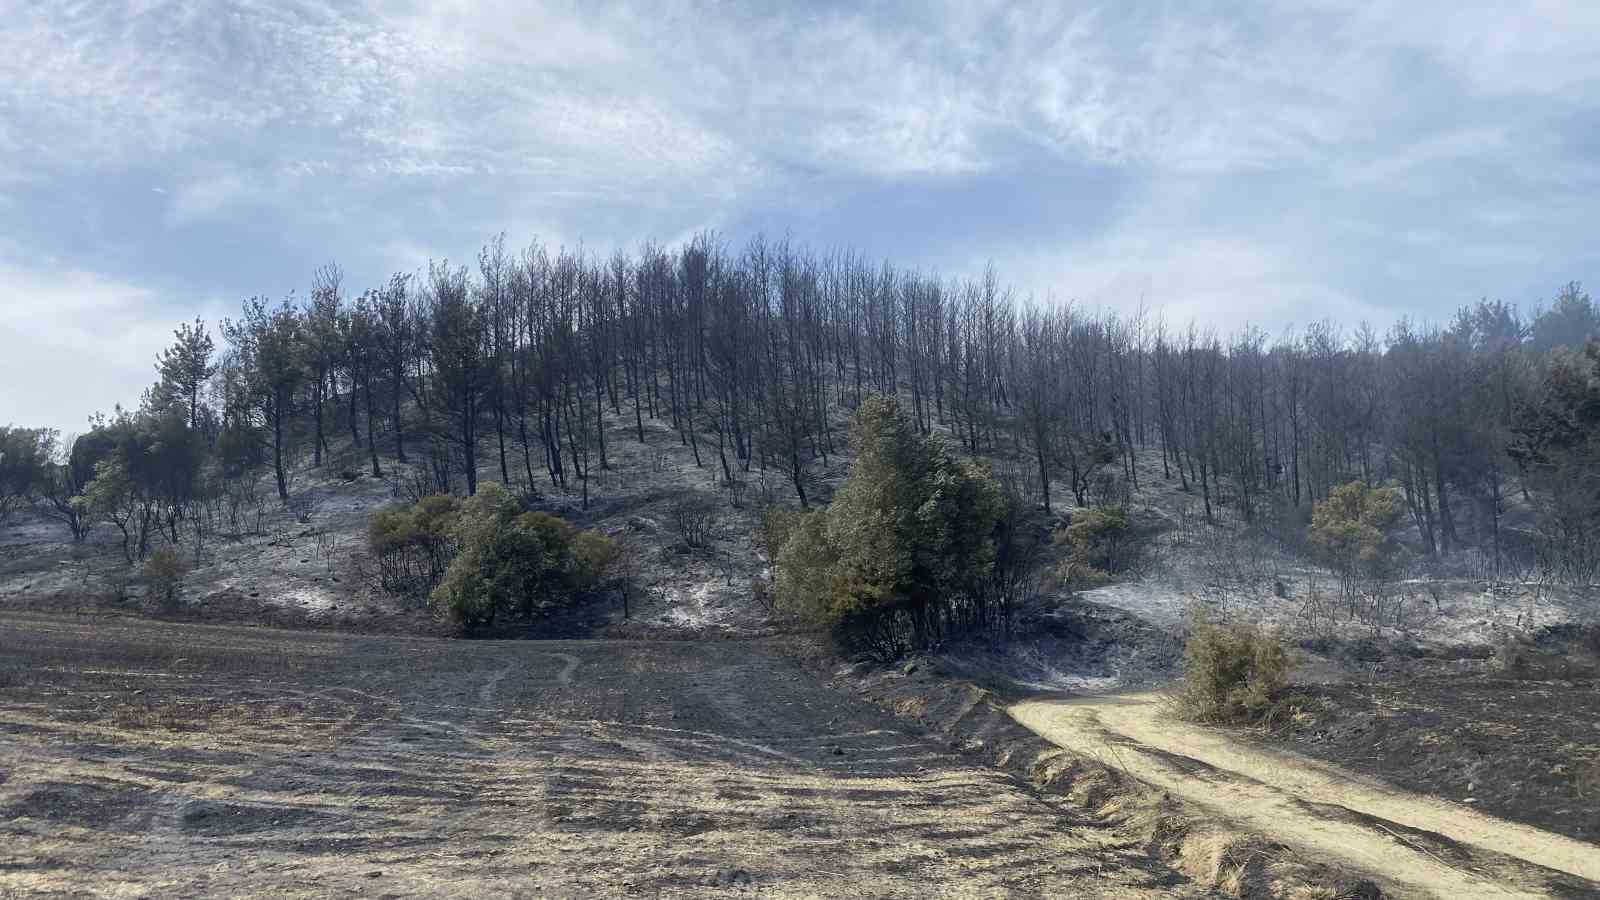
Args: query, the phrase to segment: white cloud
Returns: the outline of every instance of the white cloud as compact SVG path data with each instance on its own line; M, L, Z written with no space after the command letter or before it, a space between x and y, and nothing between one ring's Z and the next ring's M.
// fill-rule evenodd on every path
M1525 285L1589 258L1585 202L1600 182L1580 113L1600 122L1600 6L1543 1L1516 12L1442 2L1242 4L1223 12L1210 5L914 4L902 9L796 6L767 15L699 3L578 5L520 0L352 0L181 0L52 4L0 3L0 211L12 218L72 217L27 194L132 179L186 239L214 226L270 222L284 240L328 240L312 259L284 258L286 272L359 253L405 268L463 250L490 233L607 248L782 215L850 217L858 196L958 184L1034 190L1028 176L1062 170L1100 172L1131 185L1113 209L1088 211L1067 191L1022 240L974 217L970 259L940 261L945 271L979 271L990 256L1026 287L1112 304L1161 303L1238 318L1303 320L1309 307L1347 319L1436 294L1450 302L1504 285ZM887 222L884 248L920 250L925 221ZM154 200L142 190L153 176L168 193ZM944 215L964 223L972 210L954 205Z
M714 173L759 177L775 162L880 176L976 174L997 164L996 147L1018 140L1035 142L1065 156L1196 171L1315 163L1387 142L1381 132L1405 117L1417 74L1397 68L1403 54L1421 55L1465 88L1486 94L1557 93L1595 84L1600 63L1587 49L1600 25L1600 7L1546 2L1523 16L1441 6L1430 15L1404 3L1312 8L1245 7L1228 19L1197 6L1076 11L1046 4L995 11L953 6L916 23L874 13L799 12L763 18L691 5L631 10L517 2L327 6L317 2L188 2L19 6L0 31L0 95L35 134L34 162L112 163L146 155L226 147L271 169L319 162L336 174L421 177L489 172L626 184L633 178L687 182Z
M223 213L231 213L239 206L262 200L273 195L260 185L236 173L224 173L184 182L177 187L171 196L168 222L174 225L187 225L201 222Z
M136 405L143 389L155 379L153 365L156 352L169 342L176 318L218 312L215 303L176 312L159 304L159 292L82 269L52 265L47 261L24 263L0 257L0 366L0 423L55 427L67 432L83 431L87 415L95 410L108 411L116 404Z
M46 271L0 263L0 347L0 383L8 386L0 395L0 421L81 430L83 418L94 406L108 410L115 403L137 401L139 387L150 381L150 358L133 359L128 348L145 346L160 326L145 321L139 311L153 299L150 292L79 271Z
M1461 3L1442 0L1385 0L1349 8L1344 4L1330 4L1349 17L1352 31L1379 47L1414 49L1447 68L1476 94L1493 97L1532 96L1548 101L1556 98L1581 99L1600 82L1600 57L1594 51L1596 33L1600 33L1600 6L1586 0L1536 0L1514 5Z
M1250 323L1274 334L1291 325L1300 325L1330 317L1349 326L1366 319L1383 328L1393 317L1390 311L1343 290L1291 246L1260 239L1187 233L1155 235L1129 230L1062 252L1026 251L993 257L998 267L1036 297L1074 302L1088 309L1143 311L1175 328L1194 324L1223 333Z

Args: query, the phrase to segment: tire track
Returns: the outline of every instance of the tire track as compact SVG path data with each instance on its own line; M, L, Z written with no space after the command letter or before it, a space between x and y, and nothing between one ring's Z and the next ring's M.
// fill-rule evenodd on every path
M1325 858L1346 861L1403 888L1439 897L1543 898L1578 879L1578 890L1600 890L1600 848L1527 826L1499 820L1439 799L1395 790L1328 765L1285 752L1242 746L1222 732L1169 718L1157 693L1025 701L1010 708L1011 717L1058 746L1104 761L1250 830Z

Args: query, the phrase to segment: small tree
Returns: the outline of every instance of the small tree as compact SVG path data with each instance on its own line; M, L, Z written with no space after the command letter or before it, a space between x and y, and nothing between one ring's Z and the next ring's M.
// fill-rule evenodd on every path
M143 573L150 588L152 597L158 599L164 608L170 609L175 608L182 581L187 569L174 547L162 547L153 552L146 561L143 568Z
M699 500L687 499L676 502L671 510L673 524L687 546L694 549L705 549L711 546L712 531L714 523L714 511L710 504Z
M932 647L955 631L1003 625L993 620L1005 607L994 602L991 577L996 559L994 532L1006 502L989 469L975 462L953 458L940 438L918 434L891 396L869 397L857 411L851 436L856 458L850 476L826 510L768 519L765 542L781 542L775 558L775 586L781 608L832 631L844 644L871 650L885 656Z
M75 542L84 541L94 524L93 518L87 514L87 506L80 496L94 476L95 461L93 441L80 438L64 446L58 444L52 449L55 455L65 455L48 468L42 492L46 505L44 514L67 525Z
M631 615L631 602L634 597L645 589L642 579L644 567L643 548L635 541L625 539L621 541L612 541L613 558L605 570L612 576L618 589L625 619Z
M182 322L174 332L174 343L162 351L158 358L157 368L160 378L155 387L153 398L159 406L173 405L184 412L184 419L190 428L200 428L200 395L206 383L218 369L211 360L216 346L203 321L197 317L192 324Z
M49 429L35 429L0 426L0 524L4 523L13 511L32 501L44 487L48 476L56 432Z
M1326 500L1314 504L1310 534L1311 540L1320 558L1339 575L1342 593L1348 598L1355 596L1363 577L1379 583L1394 578L1401 548L1393 536L1405 508L1400 491L1392 487L1372 488L1360 482L1352 482L1333 489Z
M1105 505L1075 512L1071 524L1057 534L1057 541L1068 548L1069 553L1061 574L1068 581L1101 577L1115 573L1124 565L1125 548L1131 531L1125 508L1119 505Z
M146 530L145 521L140 515L140 505L134 494L124 454L119 450L110 456L97 462L94 467L95 476L85 487L82 495L72 500L89 520L104 519L113 523L121 533L123 554L129 563L133 562L136 547L142 547Z

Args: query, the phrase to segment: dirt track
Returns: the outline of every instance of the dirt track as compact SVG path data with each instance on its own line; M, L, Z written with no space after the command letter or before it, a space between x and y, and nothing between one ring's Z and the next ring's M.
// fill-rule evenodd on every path
M1331 862L1341 861L1379 876L1402 893L1451 898L1594 896L1600 893L1600 847L1534 828L1489 817L1459 805L1399 791L1297 755L1249 746L1220 731L1192 726L1166 716L1158 693L1025 701L1010 708L1013 718L1060 746L1099 759L1242 826Z
M682 896L757 891L770 896L1050 896L1144 898L1207 895L1108 831L995 771L972 764L862 703L834 694L763 643L473 642L348 636L241 628L7 615L0 628L0 896Z

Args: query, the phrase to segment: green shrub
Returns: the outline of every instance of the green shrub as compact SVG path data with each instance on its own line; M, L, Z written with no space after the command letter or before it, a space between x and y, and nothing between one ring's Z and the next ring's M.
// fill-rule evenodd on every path
M1384 581L1395 577L1401 549L1394 537L1404 510L1404 502L1399 490L1393 487L1372 488L1360 482L1351 482L1333 489L1327 499L1314 505L1309 537L1320 558L1339 575L1342 593L1348 596L1356 591L1359 580L1364 577L1376 581Z
M1201 722L1227 724L1253 724L1270 720L1284 694L1293 662L1281 641L1253 626L1214 624L1201 614L1193 619L1184 652L1187 667L1176 698L1179 710L1185 717Z
M175 606L187 568L174 548L163 547L153 552L144 563L143 574L150 587L152 597L159 600L164 607L170 608Z
M843 606L851 599L841 595L843 586L836 570L840 555L827 534L827 515L825 511L789 513L781 522L782 541L774 558L774 593L777 607L786 613L802 620L826 627L835 625L843 618Z
M492 623L500 612L516 609L528 614L538 593L548 564L541 534L533 522L520 521L516 502L497 484L483 484L478 493L463 502L457 515L453 535L459 549L430 597L436 608L468 627Z
M1075 584L1099 580L1117 572L1125 565L1126 547L1132 532L1125 508L1120 505L1105 505L1074 512L1070 525L1056 534L1056 541L1068 549L1067 557L1062 564L1060 574L1066 583Z
M435 609L467 627L492 624L499 617L516 614L528 619L547 605L564 603L597 587L617 556L615 542L600 533L580 531L569 522L542 512L520 512L519 502L497 483L482 484L477 494L458 504L450 536L457 551L429 597Z
M461 503L449 495L426 496L413 507L378 511L369 522L368 543L376 561L381 586L392 593L420 598L428 595L439 582L456 553L454 534Z
M795 525L804 514L799 511L778 507L773 507L766 510L759 520L754 538L757 547L769 562L775 562Z
M575 562L573 587L580 592L591 591L599 585L618 560L620 549L616 541L606 535L591 530L578 532L572 543L572 554Z
M848 479L826 510L772 515L764 522L762 540L776 547L774 587L778 608L830 631L846 646L887 656L932 647L956 630L993 625L1003 612L991 587L996 557L994 534L1007 501L986 466L952 457L941 439L918 434L891 397L873 396L856 411L851 440L857 456Z

